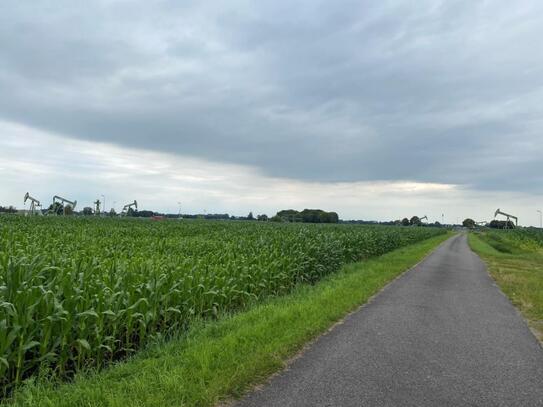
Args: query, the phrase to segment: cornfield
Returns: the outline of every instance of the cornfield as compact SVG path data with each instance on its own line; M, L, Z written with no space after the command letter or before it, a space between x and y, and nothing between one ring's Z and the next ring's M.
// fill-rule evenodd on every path
M337 270L344 264L378 255L441 233L439 229L425 228L372 227L351 225L311 225L244 222L182 221L155 222L123 219L98 219L30 218L0 216L0 391L6 394L18 383L37 374L61 378L69 377L82 368L98 368L131 354L146 344L182 331L196 318L213 318L222 313L242 308L250 303L289 292L297 284L312 283Z

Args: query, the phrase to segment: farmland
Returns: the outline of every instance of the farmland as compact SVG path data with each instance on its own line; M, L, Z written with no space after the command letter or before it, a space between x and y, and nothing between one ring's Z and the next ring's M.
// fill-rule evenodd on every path
M63 378L72 376L76 371L89 367L98 368L131 354L143 346L186 330L192 322L202 318L215 318L271 297L281 296L301 284L311 284L336 271L344 264L376 256L442 233L439 229L425 228L366 227L362 226L273 224L250 222L151 222L136 220L1 217L0 222L0 364L2 393L9 392L14 385L36 374Z

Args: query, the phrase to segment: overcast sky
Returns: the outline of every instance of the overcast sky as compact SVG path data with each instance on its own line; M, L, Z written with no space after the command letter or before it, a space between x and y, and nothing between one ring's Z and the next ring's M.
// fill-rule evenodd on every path
M177 212L180 201L184 212L274 213L281 208L320 207L338 212L342 218L391 219L416 214L451 222L469 216L482 220L490 220L497 207L520 215L522 224L537 224L543 186L543 1L281 1L38 1L2 0L0 4L0 204L22 205L22 197L27 190L48 204L55 193L78 200L84 207L103 194L108 207L137 199L145 209Z

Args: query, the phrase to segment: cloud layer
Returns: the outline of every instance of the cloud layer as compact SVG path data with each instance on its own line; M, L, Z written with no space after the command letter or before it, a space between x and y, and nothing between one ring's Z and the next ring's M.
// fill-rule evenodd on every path
M455 184L478 189L542 192L541 104L543 93L543 53L541 47L543 3L536 1L441 1L400 2L396 1L209 2L57 1L24 2L7 0L0 4L0 118L80 139L114 143L118 145L181 154L202 159L253 166L269 176L320 182L375 181L411 181Z
M272 215L280 209L289 208L303 209L315 207L337 211L343 219L361 219L390 220L415 215L427 215L430 221L441 221L444 213L446 222L458 222L469 216L479 220L490 220L497 205L520 216L522 225L539 224L539 219L535 210L537 203L533 195L521 193L513 195L507 192L473 191L457 186L445 184L391 181L366 181L331 183L301 181L266 176L258 168L232 164L223 164L181 155L127 148L103 143L75 140L14 124L0 121L0 132L3 136L0 151L0 172L1 176L0 205L12 204L21 208L24 193L28 191L48 207L54 194L78 201L79 210L105 195L107 209L114 206L118 212L123 205L136 199L141 208L177 214L179 201L184 213L229 213L235 215L246 215L250 211Z

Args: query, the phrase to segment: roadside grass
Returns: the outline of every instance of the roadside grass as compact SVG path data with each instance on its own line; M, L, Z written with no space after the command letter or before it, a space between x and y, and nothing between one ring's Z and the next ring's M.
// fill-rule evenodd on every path
M471 247L485 262L491 275L511 301L521 312L540 341L543 341L543 251L530 249L514 244L509 244L505 239L498 242L488 239L487 235L469 233L469 243Z
M312 286L300 286L291 294L270 300L238 314L221 316L218 321L197 323L183 336L149 348L130 359L97 373L89 372L77 375L73 382L65 384L34 382L27 383L16 391L11 399L3 401L6 405L17 406L153 407L212 406L241 396L254 385L264 382L269 376L283 368L287 360L297 354L306 343L324 332L344 316L366 302L384 286L403 272L416 264L453 233L448 233L389 253L377 258L343 267L341 271Z

